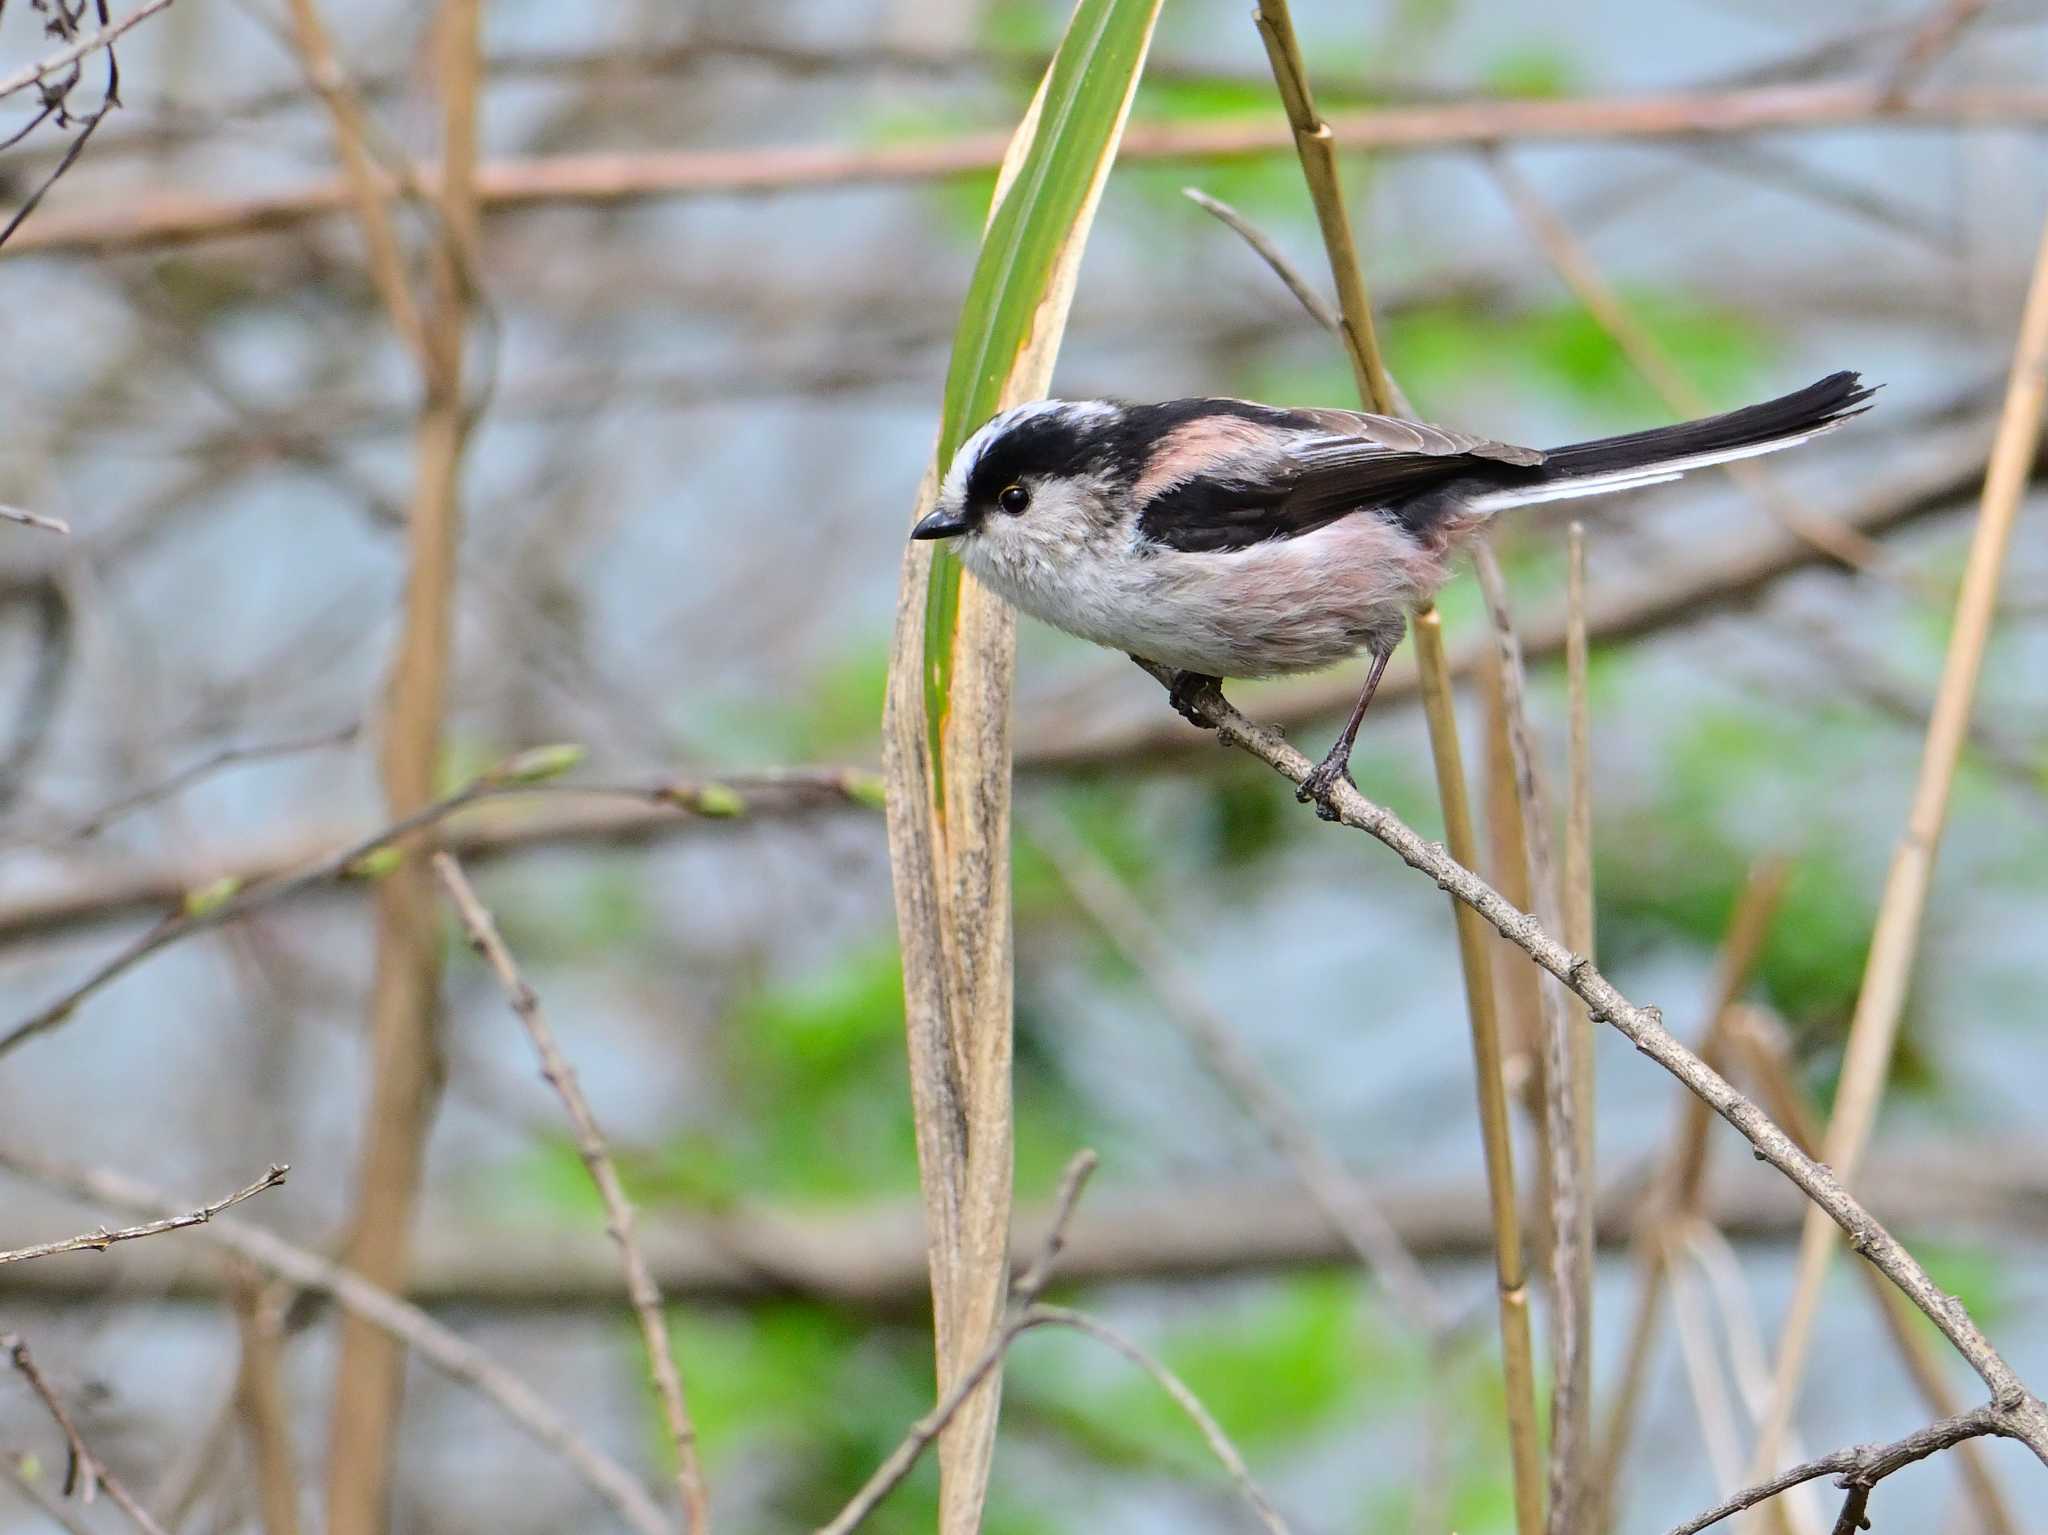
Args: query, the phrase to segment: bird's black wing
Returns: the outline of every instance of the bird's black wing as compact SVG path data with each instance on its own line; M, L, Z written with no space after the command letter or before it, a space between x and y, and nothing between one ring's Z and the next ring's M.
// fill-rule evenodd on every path
M1276 411L1264 420L1290 428L1265 451L1219 455L1218 460L1171 481L1145 498L1139 508L1139 531L1152 542L1183 552L1224 552L1310 532L1358 510L1383 507L1486 465L1539 466L1543 453L1421 423L1365 413L1330 410Z

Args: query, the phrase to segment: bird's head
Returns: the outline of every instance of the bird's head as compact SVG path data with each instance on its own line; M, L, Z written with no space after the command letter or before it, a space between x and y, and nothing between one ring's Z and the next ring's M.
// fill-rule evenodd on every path
M1118 467L1117 434L1125 409L1111 402L1039 400L1004 411L979 428L956 452L942 480L934 509L910 531L914 539L953 539L963 560L980 575L1023 577L1041 561L1059 561L1065 553L1113 534L1126 508Z

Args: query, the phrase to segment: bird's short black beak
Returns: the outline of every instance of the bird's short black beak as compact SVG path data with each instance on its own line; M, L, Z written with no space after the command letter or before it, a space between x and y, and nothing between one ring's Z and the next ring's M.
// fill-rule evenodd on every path
M931 540L955 537L968 531L970 524L967 518L957 511L942 509L930 513L914 526L910 534L911 539Z

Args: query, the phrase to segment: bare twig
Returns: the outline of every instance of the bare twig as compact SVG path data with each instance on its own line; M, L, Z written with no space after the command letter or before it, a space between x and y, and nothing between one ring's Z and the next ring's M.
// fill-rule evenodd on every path
M1589 1472L1590 1350L1592 1272L1591 1185L1581 1157L1586 1145L1578 1124L1580 1077L1564 989L1546 976L1541 988L1545 1062L1544 1114L1547 1125L1551 1243L1553 1369L1548 1524L1551 1535L1573 1535L1580 1530ZM1502 698L1524 832L1528 877L1534 909L1545 928L1561 932L1557 869L1552 853L1550 808L1543 786L1526 705L1526 678L1499 565L1489 545L1481 542L1473 553L1499 651Z
M1701 1514L1671 1530L1668 1535L1695 1535L1712 1525L1774 1497L1792 1487L1827 1476L1837 1476L1845 1487L1868 1489L1895 1471L1971 1438L1993 1435L2025 1439L2028 1435L2015 1424L2015 1409L1992 1403L1930 1425L1890 1444L1856 1446L1804 1463L1740 1491Z
M132 1523L146 1535L166 1535L162 1527L91 1450L70 1415L36 1365L25 1341L17 1333L0 1333L0 1349L7 1352L15 1368L50 1414L67 1441L68 1462L63 1491L67 1497L76 1492L82 1503L93 1503L97 1490L102 1487Z
M1829 82L1631 97L1511 101L1486 100L1332 113L1326 124L1348 151L1412 152L1519 142L1649 140L1854 126L2040 125L2048 120L2048 92L1986 88L1917 93L1892 106L1883 102L1881 87L1865 82ZM604 152L494 161L478 167L477 188L480 206L493 212L558 204L607 206L659 197L766 194L808 188L911 181L988 172L1000 165L1007 137L977 134L956 139L855 150L836 145L703 151ZM336 177L271 192L224 198L191 191L160 192L37 222L12 242L14 250L113 252L285 229L350 210L354 196L345 178ZM1134 124L1120 156L1131 161L1237 158L1282 152L1290 139L1261 120ZM438 189L440 168L423 165L419 176L429 195Z
M1342 337L1342 322L1339 316L1284 254L1275 242L1234 207L1194 187L1185 187L1183 194L1240 236L1279 279L1315 323L1332 334Z
M2043 408L2048 405L2048 222L2044 222L1999 425L1983 486L1980 513L1957 602L1955 620L1908 820L1888 872L1844 1052L1842 1072L1824 1144L1823 1159L1841 1180L1852 1180L1871 1133L1890 1067L1954 779L1967 736L2011 534L2041 439ZM1796 1403L1835 1238L1818 1212L1810 1216L1801 1246L1794 1291L1781 1332L1771 1405L1760 1428L1753 1466L1759 1474L1774 1459Z
M392 219L386 186L381 185L370 155L364 109L358 95L343 72L315 0L290 0L293 43L305 75L328 108L344 173L364 239L371 279L400 339L422 369L430 365L425 332Z
M8 505L0 505L0 518L26 526L66 536L71 530L68 523L60 519L46 516Z
M540 1009L538 999L500 937L494 921L453 858L445 852L434 855L434 870L456 907L471 944L487 961L540 1058L542 1075L561 1098L574 1128L579 1152L605 1206L608 1233L618 1246L629 1299L637 1320L675 1455L677 1489L687 1531L700 1535L709 1527L708 1500L692 1422L670 1340L662 1299L637 1236L635 1216L599 1126L573 1068L561 1050Z
M283 1183L289 1170L289 1164L272 1165L263 1177L219 1200L194 1210L128 1228L110 1229L103 1226L96 1231L45 1244L0 1252L0 1265L80 1250L104 1251L113 1244L204 1224L222 1211L259 1193Z
M64 1023L81 1003L145 959L170 944L242 917L307 888L332 880L388 874L403 866L403 854L380 868L383 855L457 811L485 799L506 794L534 792L536 778L550 774L553 765L530 752L509 757L456 792L400 817L375 833L295 867L278 871L253 885L231 874L195 888L181 885L174 894L180 908L115 953L57 998L0 1035L0 1058L34 1037ZM562 749L539 748L538 754Z
M641 1218L641 1239L664 1297L741 1307L796 1296L858 1315L913 1319L928 1310L928 1277L920 1216L913 1202L890 1199L836 1212L777 1205ZM1190 1286L1213 1278L1352 1267L1356 1254L1289 1174L1204 1181L1095 1192L1070 1227L1059 1274L1074 1285L1160 1281ZM470 1219L437 1221L422 1230L404 1294L418 1305L488 1312L614 1309L620 1293L617 1247L601 1233L570 1222L538 1228L476 1212ZM2048 1239L2048 1159L2005 1141L1972 1138L1909 1148L1871 1162L1861 1195L1902 1230L1941 1229L1993 1239ZM78 1262L0 1267L0 1305L86 1304L104 1298L116 1280L125 1293L179 1303L216 1300L224 1291L213 1265L191 1263L182 1244L131 1244L119 1267ZM1407 1248L1423 1263L1490 1263L1496 1250L1488 1190L1433 1176L1375 1184L1384 1212ZM1804 1201L1787 1182L1753 1179L1712 1191L1698 1213L1731 1241L1763 1252L1796 1239ZM1622 1259L1640 1225L1641 1177L1634 1170L1617 1175L1602 1193L1596 1230L1602 1254ZM1041 1240L1052 1214L1043 1200L1020 1206L1011 1237L1019 1269Z
M88 34L78 37L44 58L0 78L0 99L64 73L93 53L106 48L133 27L170 4L172 0L144 0L134 10Z
M440 1372L478 1392L538 1444L560 1456L638 1535L673 1535L672 1523L631 1473L582 1436L553 1406L531 1387L492 1361L486 1353L412 1304L332 1262L233 1216L222 1216L201 1228L203 1238L298 1288L330 1296L350 1315L361 1317L399 1339ZM77 1197L150 1216L169 1217L186 1207L156 1190L120 1174L65 1166L10 1148L0 1148L0 1167Z
M1038 1298L1049 1279L1083 1186L1097 1163L1093 1151L1082 1151L1069 1163L1061 1182L1044 1247L1012 1286L1010 1317L932 1409L918 1421L840 1512L817 1535L850 1535L908 1475L920 1457L1022 1334L1042 1326L1060 1326L1081 1332L1112 1348L1150 1374L1192 1421L1271 1535L1290 1535L1282 1518L1251 1476L1241 1454L1192 1391L1174 1373L1125 1336L1096 1318L1066 1308L1039 1304Z
M865 771L823 767L705 779L655 779L642 783L552 785L527 781L515 770L523 752L415 816L338 845L335 839L316 837L284 846L227 855L204 877L176 865L138 868L56 898L31 898L0 910L0 944L44 937L103 919L160 914L169 906L210 926L238 919L265 905L323 888L340 889L372 880L396 856L391 846L426 825L454 819L439 841L469 863L564 843L633 845L667 835L673 822L715 824L801 815L832 807L877 808L881 795L879 779ZM115 969L70 998L71 1005L161 947L194 931L182 925L151 933L115 956ZM490 822L463 814L491 802L539 796L568 802L557 808L534 808ZM12 1046L11 1035L0 1037L0 1055Z
M1982 1334L1958 1299L1942 1290L1895 1237L1854 1198L1829 1166L1807 1157L1767 1115L1665 1029L1658 1011L1632 1003L1586 958L1575 954L1528 914L1514 908L1480 877L1350 785L1339 783L1327 802L1338 822L1375 838L1409 865L1482 914L1505 937L1587 1003L1595 1020L1608 1023L1693 1092L1748 1140L1761 1159L1773 1165L1848 1234L1853 1247L1897 1285L1969 1363L2002 1405L2018 1437L2048 1465L2048 1413ZM1255 724L1226 702L1211 697L1197 711L1224 743L1247 752L1298 786L1314 765L1273 729ZM1171 676L1154 671L1164 686Z
M1902 102L1958 39L1962 33L1986 8L1987 0L1937 0L1910 38L1884 85L1882 100L1889 106Z
M359 729L354 723L337 730L250 745L223 747L145 789L121 797L89 815L73 827L69 835L83 840L97 835L116 820L172 796L226 768L345 745L354 740Z
M1275 1506L1252 1477L1244 1458L1200 1399L1172 1370L1119 1331L1094 1316L1066 1308L1040 1304L1027 1313L1036 1323L1056 1325L1076 1330L1108 1346L1150 1375L1198 1429L1212 1454L1219 1460L1270 1535L1289 1535L1288 1528Z

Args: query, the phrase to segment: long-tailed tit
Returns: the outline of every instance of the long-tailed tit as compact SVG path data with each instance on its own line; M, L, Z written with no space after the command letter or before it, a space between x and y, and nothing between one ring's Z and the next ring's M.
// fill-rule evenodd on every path
M1541 451L1406 420L1333 409L1289 409L1218 397L1139 405L1108 401L1037 401L1005 411L984 425L955 453L932 512L912 529L914 539L953 539L967 569L1015 606L1065 631L1176 671L1174 705L1192 719L1196 700L1226 677L1255 678L1320 669L1368 650L1371 670L1343 733L1300 791L1320 804L1347 770L1358 728L1411 610L1427 602L1447 578L1451 555L1496 513L1529 504L1637 488L1674 479L1687 470L1794 447L1860 413L1872 391L1843 371L1779 399L1691 422Z

